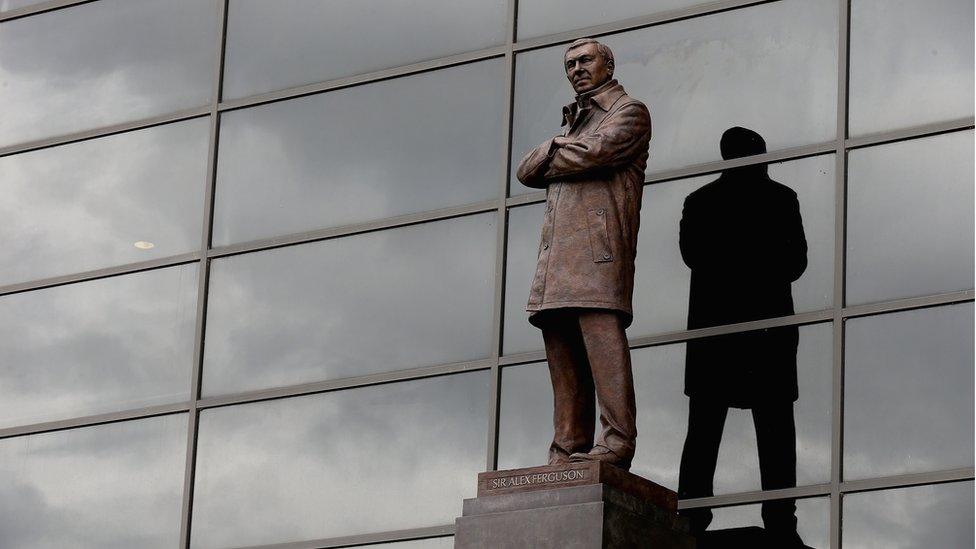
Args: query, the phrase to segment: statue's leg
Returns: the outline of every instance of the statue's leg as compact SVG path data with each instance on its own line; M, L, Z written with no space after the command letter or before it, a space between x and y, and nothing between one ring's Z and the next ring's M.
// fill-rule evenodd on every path
M589 451L592 446L595 421L595 409L593 381L586 358L577 315L573 312L552 311L542 329L554 398L554 435L549 454L549 464L566 463L572 453Z
M633 458L637 433L636 424L636 409L630 353L622 317L611 311L593 310L580 313L580 328L595 385L600 412L601 432L597 439L595 451L603 452L602 448L609 449L617 458L606 456L597 458L612 462L622 468L628 469Z
M689 402L688 430L680 462L678 495L681 499L713 496L713 482L723 430L728 410L727 405L710 401L704 397L692 397ZM706 530L712 519L712 512L708 509L699 508L681 511L680 515L690 518L692 533L697 535Z

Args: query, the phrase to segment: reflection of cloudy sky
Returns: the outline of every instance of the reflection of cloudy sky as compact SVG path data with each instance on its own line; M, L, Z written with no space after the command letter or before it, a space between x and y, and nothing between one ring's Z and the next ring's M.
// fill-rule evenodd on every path
M634 323L628 331L631 337L681 330L686 327L691 270L682 261L679 246L679 227L684 199L688 194L717 177L712 175L649 185L644 190L635 278ZM834 259L834 156L823 155L769 166L770 177L797 191L808 247L808 267L799 280L793 283L792 290L796 312L826 309L832 305ZM542 349L540 331L528 324L524 308L536 262L544 204L512 209L510 214L509 247L507 253L505 353L511 353ZM712 137L717 150L720 134Z
M673 489L677 488L678 467L687 427L687 398L684 394L685 343L639 349L632 352L638 411L638 440L633 472ZM797 432L797 481L801 485L829 482L832 357L832 332L829 323L800 327L800 342L798 352L798 382L801 395L794 408ZM506 368L503 373L499 449L499 469L543 464L552 434L552 394L546 365L540 364ZM730 409L720 450L715 479L716 494L760 490L758 459L752 416L749 410Z
M812 498L796 500L797 530L805 545L818 549L827 549L829 545L829 500L825 498ZM708 530L715 530L753 526L763 526L760 504L713 509L714 518ZM871 545L871 547L890 547L886 545Z
M484 469L489 387L487 371L468 373L205 411L201 416L193 527L193 547L207 548L280 542L448 524L459 514L462 498L475 496L476 473Z
M487 213L215 260L212 267L203 384L206 394L216 394L482 358L490 354L496 214Z
M148 419L0 440L0 546L36 549L90 549L170 548L178 545L182 504L181 499L186 451L186 414L177 414Z
M521 0L518 5L518 22L519 38L533 37L560 32L570 29L586 27L675 9L703 3L708 0L656 0L651 4L643 0L617 0L613 2L594 2L587 0Z
M974 265L973 158L974 132L968 130L851 151L849 156L847 297L849 303L862 303L973 289Z
M862 134L973 115L973 79L974 51L970 46L974 40L974 3L968 0L929 0L925 2L910 0L859 0L851 4L851 28L850 129L852 134Z
M501 58L393 80L374 83L230 113L222 116L213 244L220 245L491 199L497 196L500 165L505 66Z
M0 426L4 427L187 400L189 395L197 287L197 264L185 265L0 297Z
M4 200L0 201L0 232L6 236L0 256L0 285L78 272L183 253L199 249L206 175L208 124L206 118L183 122L0 158L0 181L3 185ZM136 241L150 241L156 246L148 251L134 247Z
M865 549L882 547L886 549L912 549L922 547L953 549L968 549L974 546L973 520L974 508L973 482L963 482L852 494L844 496L843 515L843 546L848 549Z
M648 169L649 173L719 159L718 138L725 129L737 125L748 127L763 135L771 150L826 141L834 137L836 121L837 2L830 0L788 0L606 37L604 42L614 50L617 76L628 92L649 106L654 128ZM513 157L517 161L528 150L553 135L559 123L562 108L573 96L561 64L564 45L517 56ZM513 194L531 191L513 179Z
M358 74L493 46L504 42L507 2L503 0L334 0L327 2L311 2L304 0L232 0L229 5L224 86L225 97L237 98L251 94Z
M973 466L974 396L973 303L852 319L846 325L845 386L845 423L844 468L846 479L852 479Z
M217 2L213 0L104 0L0 24L0 103L6 107L0 121L0 145L8 145L203 105L209 102L217 47Z

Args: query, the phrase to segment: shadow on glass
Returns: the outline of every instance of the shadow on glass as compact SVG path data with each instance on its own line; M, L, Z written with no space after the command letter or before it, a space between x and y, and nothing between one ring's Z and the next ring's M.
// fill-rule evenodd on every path
M807 267L807 247L796 192L769 178L766 164L726 169L719 178L687 196L680 224L680 247L682 258L691 270L688 330L794 314L791 285ZM678 492L681 499L712 496L714 475L728 408L751 409L756 433L762 489L766 490L796 487L796 435L793 404L798 398L797 375L798 327L787 326L688 341L685 367L685 393L689 398L688 430L681 457ZM776 538L778 546L803 546L797 530L794 499L763 502L762 517L766 530L762 535ZM758 132L735 126L724 132L720 142L723 159L728 160L767 152L765 142ZM710 509L695 509L682 512L690 519L693 534L701 535L713 520Z

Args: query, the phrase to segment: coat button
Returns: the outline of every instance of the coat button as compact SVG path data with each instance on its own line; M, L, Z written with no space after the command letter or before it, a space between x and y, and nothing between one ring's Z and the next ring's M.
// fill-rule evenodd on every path
M604 214L604 210L602 209L598 209L596 213L598 215L602 215Z
M546 250L549 248L549 243L545 242L547 243L543 243L543 249Z
M607 260L611 259L611 255L609 254L604 254L603 259Z

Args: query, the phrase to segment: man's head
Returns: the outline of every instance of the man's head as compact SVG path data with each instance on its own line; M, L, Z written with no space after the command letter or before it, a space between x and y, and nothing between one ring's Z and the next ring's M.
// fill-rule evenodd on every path
M564 67L567 77L577 94L587 92L600 86L611 79L614 71L614 59L610 48L590 38L584 38L575 41L568 47L564 57Z

